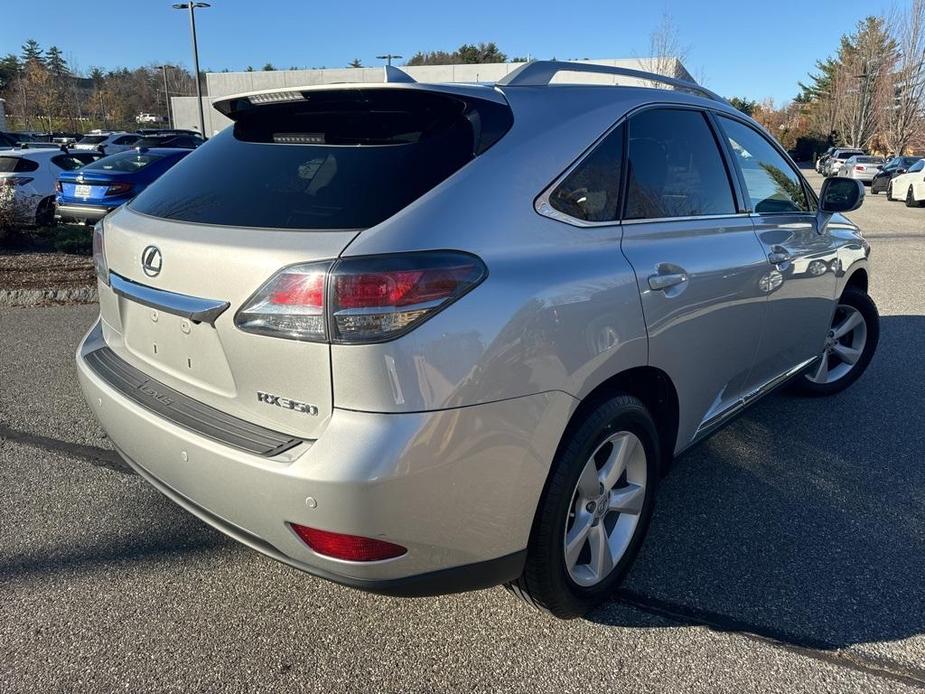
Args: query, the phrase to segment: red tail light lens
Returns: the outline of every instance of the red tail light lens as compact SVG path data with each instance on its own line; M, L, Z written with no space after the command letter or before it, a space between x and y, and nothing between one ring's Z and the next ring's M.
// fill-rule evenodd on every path
M109 186L106 191L105 196L123 195L131 192L133 187L131 183L117 183Z
M282 270L248 300L235 317L235 323L242 330L291 339L345 343L369 343L391 339L411 329L444 308L480 283L487 274L484 263L474 256L454 250L349 258L295 266Z
M855 168L856 171L864 171L865 169L865 167L861 165L856 165Z
M331 328L333 341L350 343L379 341L392 338L418 324L457 299L482 281L487 273L483 264L477 257L457 252L428 252L375 257L348 258L338 263L334 269L330 302L330 312L333 318Z
M293 523L289 524L299 537L316 553L333 558L350 561L379 561L401 556L407 553L406 548L396 544L376 539L353 535L331 532L312 528Z
M250 298L235 316L235 323L240 329L250 332L306 341L326 341L324 309L324 295L326 278L332 262L326 261L319 263L309 263L286 268L277 274Z

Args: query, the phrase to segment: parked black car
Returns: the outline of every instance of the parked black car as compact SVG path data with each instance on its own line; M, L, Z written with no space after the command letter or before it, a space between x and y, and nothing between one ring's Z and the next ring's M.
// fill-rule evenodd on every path
M896 156L886 162L872 180L870 191L874 195L887 190L890 180L896 176L904 173L916 162L923 158L922 157L912 156Z

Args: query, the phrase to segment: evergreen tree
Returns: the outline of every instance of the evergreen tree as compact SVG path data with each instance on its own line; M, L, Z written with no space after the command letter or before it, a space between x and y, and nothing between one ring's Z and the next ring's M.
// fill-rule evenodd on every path
M25 44L21 47L22 52L21 59L24 64L29 64L33 63L44 64L44 59L43 52L38 42L33 39L28 39Z
M53 76L58 77L62 77L69 74L67 63L62 54L61 50L55 46L51 46L46 53L46 65Z

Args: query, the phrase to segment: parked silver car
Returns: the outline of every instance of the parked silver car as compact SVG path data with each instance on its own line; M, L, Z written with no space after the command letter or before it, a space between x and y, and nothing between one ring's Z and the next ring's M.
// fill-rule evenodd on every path
M836 173L837 176L855 179L866 183L870 183L880 170L885 162L884 157L864 155L855 155L850 157L844 162Z
M837 148L825 161L822 167L822 173L827 177L836 176L847 159L853 156L860 155L862 156L867 154L862 149L852 148Z
M646 533L661 475L676 456L785 381L819 396L839 392L862 375L878 342L878 311L867 294L869 245L844 215L862 202L863 185L848 179L828 179L818 200L796 167L760 126L700 86L635 71L581 64L532 61L495 85L421 84L390 68L387 83L326 85L221 98L215 106L234 122L94 229L101 316L80 345L76 363L83 392L120 454L152 485L194 515L260 552L312 574L366 590L399 595L425 595L507 584L526 601L561 617L575 617L606 598L624 576ZM548 83L562 71L598 72L670 83L676 90Z

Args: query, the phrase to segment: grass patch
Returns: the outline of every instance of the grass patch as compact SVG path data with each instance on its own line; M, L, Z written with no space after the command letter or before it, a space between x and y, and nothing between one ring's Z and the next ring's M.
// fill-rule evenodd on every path
M76 255L92 256L92 227L87 225L69 224L59 224L54 226L42 227L22 227L8 230L0 239L0 249L22 252L58 252Z

